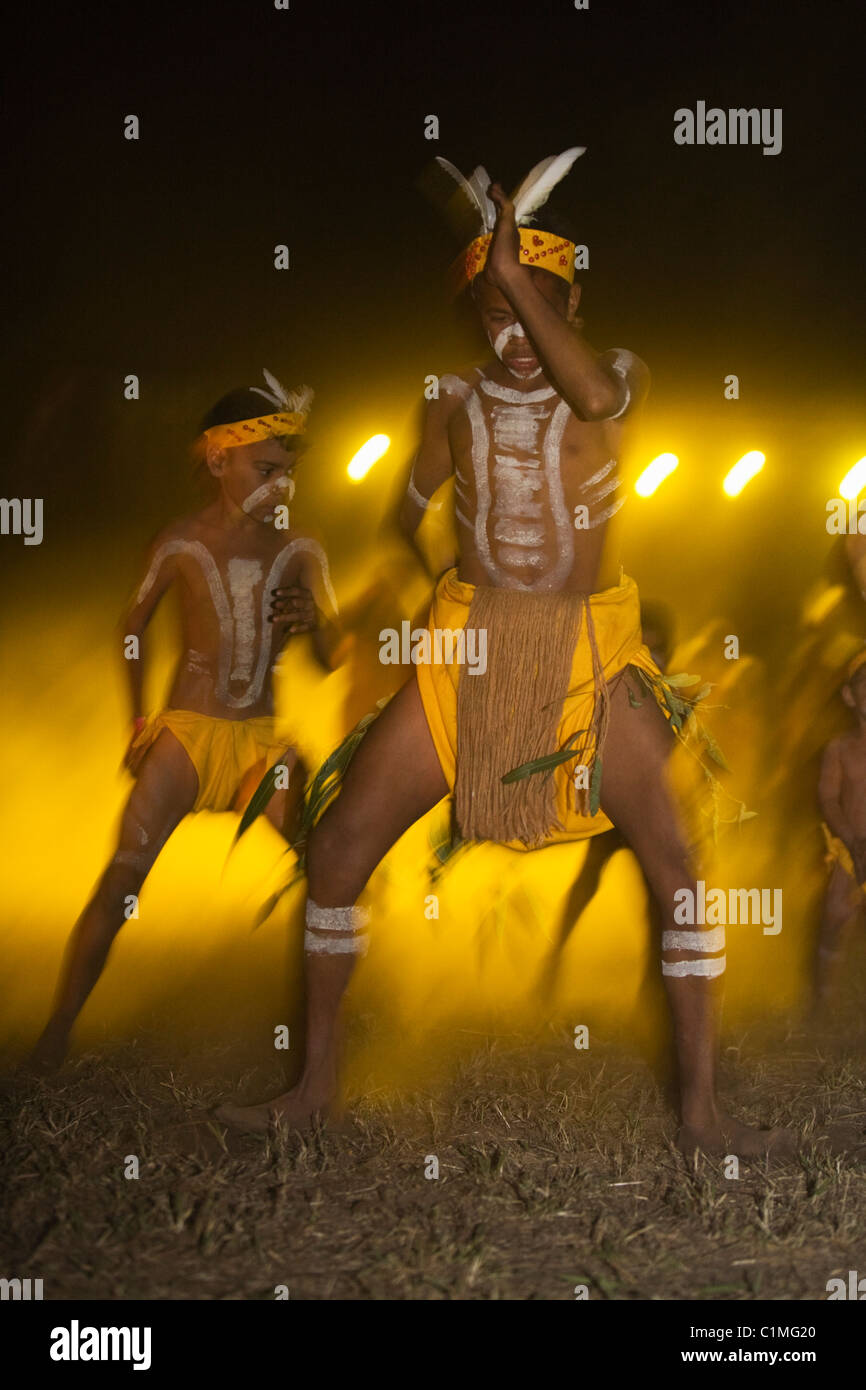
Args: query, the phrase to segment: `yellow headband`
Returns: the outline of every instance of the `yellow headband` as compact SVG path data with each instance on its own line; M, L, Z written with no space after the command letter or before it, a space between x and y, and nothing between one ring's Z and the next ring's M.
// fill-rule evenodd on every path
M573 283L575 270L575 244L569 240L527 227L519 227L519 259L521 264L544 269L565 279L569 284ZM455 268L461 283L469 283L484 269L492 237L489 232L473 240L457 262Z
M857 654L850 662L847 669L846 681L850 682L857 670L866 663L866 648Z
M304 432L307 414L298 412L276 414L248 419L230 424L218 425L204 431L204 436L209 442L223 448L240 446L271 437L300 434Z

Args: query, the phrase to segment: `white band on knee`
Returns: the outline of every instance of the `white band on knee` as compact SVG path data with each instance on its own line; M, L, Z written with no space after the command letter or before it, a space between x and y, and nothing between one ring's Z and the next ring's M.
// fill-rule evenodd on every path
M700 976L708 978L713 978L724 972L726 968L726 955L721 957L671 962L662 961L662 974L679 978L690 976Z
M663 933L662 944L662 951L677 950L688 950L708 954L720 951L725 949L725 928L720 925L711 930L698 932L668 930Z
M321 907L308 897L306 909L304 946L305 952L330 954L339 953L366 954L368 947L368 937L362 934L368 925L370 914L369 909L355 905L340 907Z

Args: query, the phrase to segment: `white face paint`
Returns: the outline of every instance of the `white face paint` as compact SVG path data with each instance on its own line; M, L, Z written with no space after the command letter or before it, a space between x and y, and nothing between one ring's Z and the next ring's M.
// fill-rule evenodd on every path
M242 510L248 514L261 506L271 503L275 506L281 503L291 501L294 495L295 487L294 480L287 475L282 475L278 478L264 484L249 495L242 504Z
M529 380L541 374L541 366L530 372L524 372L516 371L503 360L503 353L510 339L515 338L527 339L526 331L519 322L515 321L502 330L495 338L489 338L496 355L510 373L517 378L523 380Z

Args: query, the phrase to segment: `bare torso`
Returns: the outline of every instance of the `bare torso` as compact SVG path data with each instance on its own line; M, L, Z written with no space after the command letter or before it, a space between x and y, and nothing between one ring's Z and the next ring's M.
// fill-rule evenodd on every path
M272 675L284 641L281 629L268 621L274 587L301 583L326 597L329 608L335 606L324 553L316 540L297 532L254 523L234 528L217 525L211 508L166 528L154 544L147 573L134 599L132 615L151 610L171 585L179 597L183 648L169 695L168 705L224 719L248 719L273 713Z
M457 402L447 427L455 475L456 511L460 555L458 577L470 583L545 592L569 591L595 592L619 583L620 569L617 517L626 498L619 463L624 420L581 421L543 376L520 386L497 362L440 379L440 389Z
M844 735L829 745L827 760L835 774L838 806L857 839L866 839L866 733L859 732Z

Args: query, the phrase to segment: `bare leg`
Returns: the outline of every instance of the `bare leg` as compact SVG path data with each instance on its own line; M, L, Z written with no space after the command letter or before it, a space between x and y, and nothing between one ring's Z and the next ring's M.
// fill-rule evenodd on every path
M822 910L820 930L815 964L814 1005L818 1011L829 1002L834 969L840 955L840 946L844 929L857 914L863 903L863 895L858 886L838 861L834 866L828 882Z
M670 931L678 929L673 917L676 891L686 888L696 891L690 855L664 772L671 750L671 733L660 710L649 700L636 710L629 705L625 681L620 681L612 694L610 727L603 754L602 807L635 851L658 907L659 926ZM696 1148L748 1156L781 1146L783 1132L752 1130L718 1111L715 1084L718 1018L721 1000L720 980L694 975L679 977L665 975L664 981L672 1017L679 1083L681 1119L680 1146L688 1152ZM667 961L697 959L697 951L679 950L664 953Z
M542 1000L550 1002L556 984L561 958L572 933L576 928L581 916L596 894L603 870L615 852L623 846L623 840L615 829L590 838L586 857L568 895L560 920L558 936L543 964L539 977L537 989Z
M51 1017L27 1063L31 1069L49 1073L60 1065L67 1051L71 1028L101 973L115 936L126 920L124 912L128 897L139 894L145 879L171 832L194 804L199 782L194 768L182 746L168 730L163 730L143 761L132 793L123 814L116 850L91 899L74 928L67 945Z
M378 863L403 833L449 791L428 729L414 676L394 697L369 730L349 765L341 792L311 834L307 848L308 896L322 908L342 908L354 904ZM240 1128L263 1132L274 1118L298 1127L329 1107L337 1090L340 1004L354 967L353 954L305 953L307 1006L306 1049L303 1071L296 1087L268 1102L254 1106L223 1105L216 1110L217 1117Z

